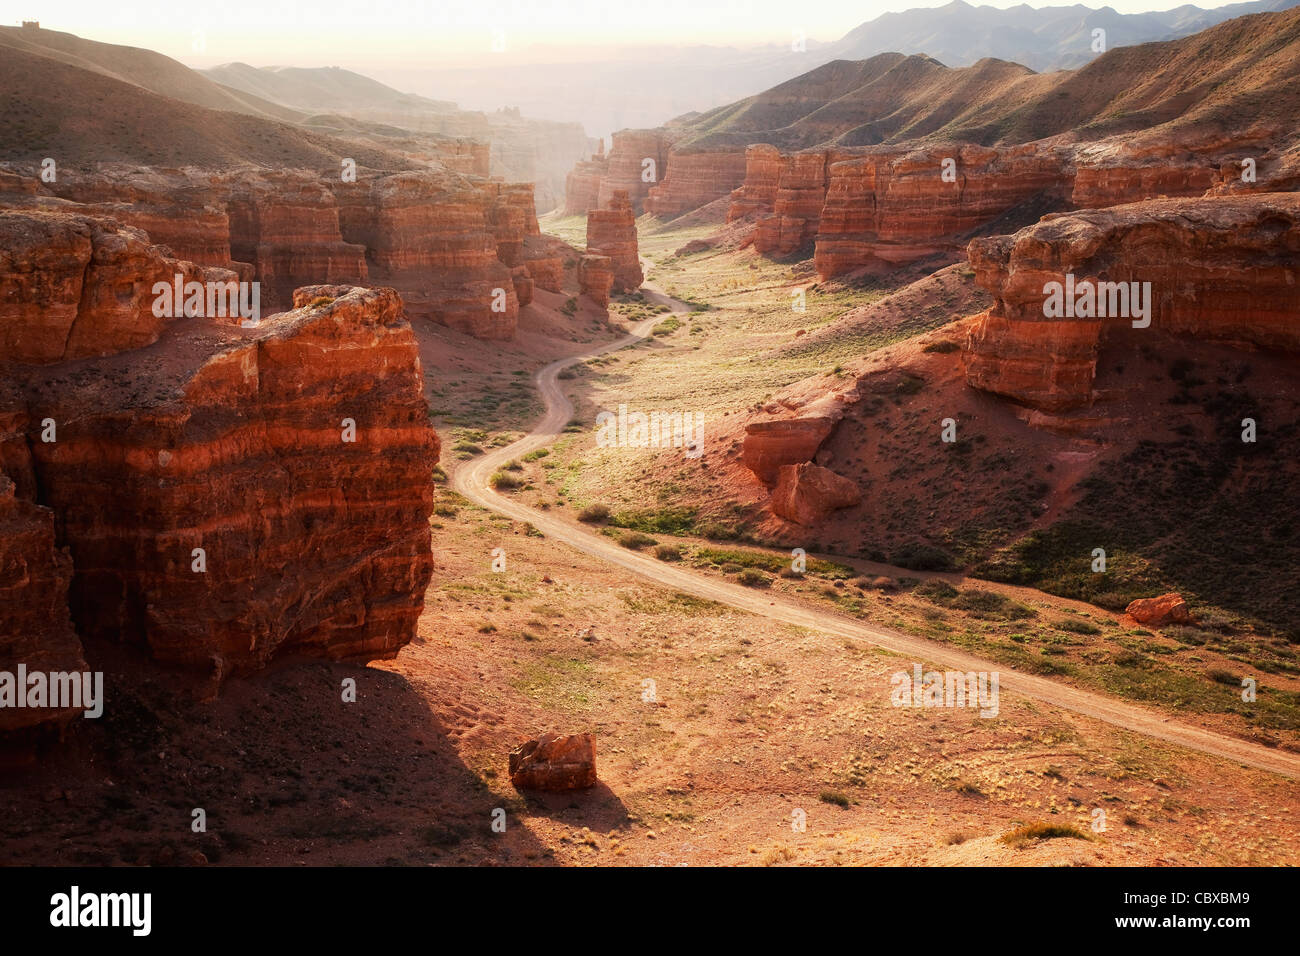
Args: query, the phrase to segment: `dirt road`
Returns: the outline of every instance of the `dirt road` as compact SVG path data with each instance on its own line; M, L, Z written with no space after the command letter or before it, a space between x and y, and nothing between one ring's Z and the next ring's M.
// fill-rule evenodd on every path
M819 611L770 594L665 563L620 546L616 541L514 501L490 488L490 476L505 463L556 440L573 414L573 407L557 380L563 368L642 340L662 316L638 323L627 337L603 347L551 363L538 372L535 379L548 411L531 433L516 442L471 461L454 472L453 488L471 501L516 520L528 522L550 538L674 590L840 638L858 639L901 655L913 661L944 670L999 672L1001 690L1006 690L1191 750L1293 778L1300 778L1300 756L1179 723L1159 712L1012 669L928 640ZM688 305L665 295L650 281L642 287L647 299L679 313L690 310Z

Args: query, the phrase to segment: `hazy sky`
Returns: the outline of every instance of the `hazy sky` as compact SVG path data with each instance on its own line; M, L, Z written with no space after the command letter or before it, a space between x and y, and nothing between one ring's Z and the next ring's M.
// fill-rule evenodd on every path
M224 0L198 8L168 0L62 0L54 5L33 0L0 0L0 24L15 25L22 19L38 19L45 28L71 32L94 40L148 47L200 68L239 59L253 65L340 66L354 68L490 64L492 56L509 54L515 62L556 54L538 48L562 45L564 59L606 57L612 45L789 43L795 30L812 40L833 41L854 27L885 12L944 5L948 0L575 0ZM1108 4L1123 13L1174 8L1186 0L1113 0ZM1017 0L992 0L991 7L1013 7ZM1221 7L1219 0L1202 0L1197 6Z

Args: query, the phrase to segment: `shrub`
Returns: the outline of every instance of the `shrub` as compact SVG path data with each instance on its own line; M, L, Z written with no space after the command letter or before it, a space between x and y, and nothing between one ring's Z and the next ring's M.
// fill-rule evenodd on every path
M609 508L603 504L592 504L581 510L578 516L579 520L588 523L598 523L606 521L608 519L610 512Z
M1086 621L1071 619L1065 619L1060 621L1055 622L1053 626L1060 630L1081 635L1098 635L1102 633L1102 629L1095 625Z
M770 578L762 572L752 568L745 568L738 574L737 579L743 585L754 587L770 586Z
M823 802L841 807L847 809L850 805L850 799L844 794L837 791L823 790L819 795L819 799Z
M618 542L621 546L634 550L638 550L645 547L658 544L656 540L646 535L639 532L627 532L619 537Z
M522 481L513 475L503 471L498 471L491 476L490 483L494 489L503 490L514 489L520 487Z
M549 450L545 448L541 448L528 452L523 456L523 460L528 462L535 461L548 456L549 454Z
M959 350L960 345L950 339L926 344L921 351L928 353L933 353L948 354Z
M891 557L891 563L911 570L930 571L947 571L953 568L954 563L951 555L939 548L921 543L911 543L898 548Z
M1035 822L1018 827L1000 837L999 841L1009 845L1019 845L1032 840L1036 841L1049 839L1064 838L1091 840L1089 836L1075 827L1067 824L1051 824L1044 822Z
M663 561L677 561L681 560L682 554L681 550L678 546L672 545L660 545L655 548L654 554L656 558Z

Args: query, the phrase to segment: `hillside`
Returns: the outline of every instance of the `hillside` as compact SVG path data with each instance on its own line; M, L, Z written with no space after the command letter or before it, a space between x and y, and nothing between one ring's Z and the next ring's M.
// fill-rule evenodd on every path
M859 146L918 140L954 139L989 145L1031 141L1066 134L1073 140L1098 138L1168 125L1174 131L1194 124L1199 132L1296 115L1295 71L1300 59L1300 7L1281 12L1242 17L1179 40L1113 48L1079 70L1042 74L1013 63L987 58L969 67L949 68L930 56L885 53L864 61L835 61L752 97L674 124L686 134L677 141L677 149L735 148L762 141L788 150L830 145Z
M40 56L143 88L157 94L207 108L232 111L285 122L296 122L302 118L299 111L254 95L220 86L173 59L149 49L97 42L59 31L0 26L0 45L10 49Z
M243 112L207 108L160 95L97 70L98 76L65 61L10 46L0 61L0 142L6 144L4 160L37 162L50 155L63 164L127 162L168 166L191 165L211 167L246 162L265 166L337 169L342 156L354 158L360 165L389 170L409 169L419 165L400 153L379 148L360 141L337 138Z

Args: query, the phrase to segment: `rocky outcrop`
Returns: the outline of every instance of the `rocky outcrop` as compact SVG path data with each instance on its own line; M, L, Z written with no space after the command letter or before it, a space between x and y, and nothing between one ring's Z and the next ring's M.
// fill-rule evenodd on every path
M742 184L733 191L728 209L727 221L731 222L753 215L763 215L772 213L783 164L782 154L777 147L767 144L754 144L745 149L745 172Z
M611 291L615 280L612 260L607 256L587 254L579 260L578 271L580 294L587 296L603 308L608 308Z
M593 736L588 733L565 735L548 733L529 741L512 751L508 757L508 767L512 783L517 789L559 792L590 788L598 782L595 764L595 750Z
M1133 600L1127 607L1125 613L1139 624L1155 626L1176 625L1186 625L1193 622L1185 601L1180 594L1172 592L1153 598Z
M288 308L295 288L310 283L365 283L368 277L365 246L346 241L341 233L339 207L333 194L314 173L299 170L236 172L222 181L230 224L230 249L235 260L252 263L261 288L263 311Z
M425 171L395 174L356 185L355 191L340 186L341 220L346 238L366 248L373 280L390 284L401 292L409 316L427 318L478 339L511 339L515 334L519 305L509 267L498 257L503 245L515 259L529 230L537 225L520 207L521 191L502 191L499 184L478 185L462 177Z
M781 466L778 471L778 479L770 500L770 507L774 514L799 524L810 525L825 519L832 511L861 503L862 494L855 482L811 462Z
M666 170L657 185L651 186L644 202L645 211L662 219L672 219L713 201L727 196L744 181L746 170L746 153L730 150L723 151L685 152L671 151L668 157Z
M850 154L839 150L799 152L782 158L778 185L773 197L772 214L759 218L754 237L755 250L767 254L787 256L817 236L829 186L829 172L831 165Z
M1214 198L1160 200L1047 217L1013 235L973 240L967 250L979 284L995 295L995 304L975 320L965 346L966 376L971 385L1050 412L1090 404L1099 348L1109 340L1151 332L1293 351L1300 350L1300 300L1295 293L1300 273L1300 193L1268 193ZM1044 313L1051 282L1065 287L1068 280L1075 290L1074 316L1054 317ZM1097 303L1088 315L1081 315L1090 295ZM1133 303L1144 303L1150 309L1143 317Z
M769 486L777 484L782 466L800 464L810 461L834 428L835 420L827 416L807 417L754 422L747 425L742 452L742 462L762 481Z
M524 243L540 234L531 185L470 178L439 167L381 176L366 175L354 182L330 181L305 170L270 171L241 166L221 171L195 170L142 171L120 166L107 166L94 172L69 171L57 184L58 197L28 179L16 176L0 178L0 199L16 208L62 212L70 208L98 216L107 213L150 231L148 239L166 246L162 254L235 271L239 279L259 282L263 314L288 307L295 287L316 283L371 282L392 285L404 295L410 315L435 321L480 338L510 339L516 331L518 304L510 269L525 260Z
M672 140L671 133L658 129L644 130L623 130L613 134L605 171L600 180L595 203L582 211L592 208L606 208L617 190L627 191L634 211L638 214L643 210L643 203L651 188L665 177L669 163L669 151ZM566 200L566 208L574 208L574 202Z
M1063 208L1070 191L1064 154L1032 145L1001 148L946 144L916 149L902 147L872 148L861 157L831 163L827 195L816 237L815 262L819 275L828 277L859 269L883 272L907 263L938 256L957 257L964 244L975 232L989 228L1021 206L1028 207L1024 218L1035 219L1048 208ZM944 179L945 163L951 161L952 182Z
M639 257L636 219L627 191L616 190L605 208L590 210L587 219L587 254L610 257L614 278L614 289L621 292L629 292L639 288L644 279Z
M520 308L528 305L533 301L535 283L526 266L520 265L511 270L512 284Z
M0 673L14 675L13 693L26 695L29 688L16 682L20 664L29 674L78 673L86 671L81 644L73 630L68 608L68 590L72 573L72 560L54 541L54 512L16 495L15 483L0 471ZM6 700L0 708L0 736L31 728L63 725L85 708L49 706L55 702L47 697L38 707L16 706L16 700ZM6 427L3 420L6 416L0 412L0 428Z
M228 282L238 277L228 270L208 269L170 258L165 249L151 243L143 232L108 219L35 210L0 210L0 359L36 364L100 355L146 346L156 340L172 316L156 312L154 286L160 281L171 287L179 274L183 281Z
M432 568L428 516L432 507L431 474L439 444L428 420L416 343L394 290L320 286L298 290L293 311L270 317L254 330L192 318L178 320L150 347L23 373L28 421L54 420L58 441L29 440L41 500L51 509L58 543L69 547L74 568L69 601L79 636L141 645L158 661L222 677L286 654L368 658L391 656L412 637Z
M597 152L588 160L579 161L566 176L565 185L565 197L562 212L564 216L586 215L589 210L598 208L601 183L608 173L609 161L604 151L604 143L602 138Z

